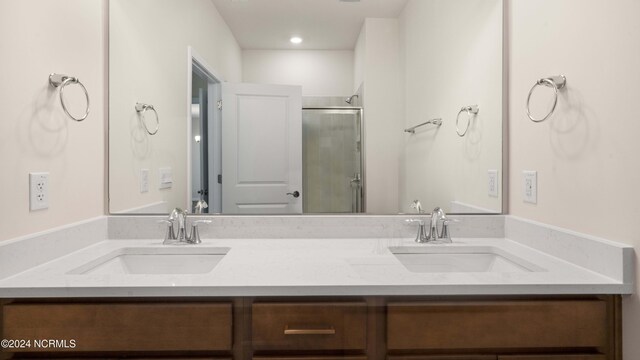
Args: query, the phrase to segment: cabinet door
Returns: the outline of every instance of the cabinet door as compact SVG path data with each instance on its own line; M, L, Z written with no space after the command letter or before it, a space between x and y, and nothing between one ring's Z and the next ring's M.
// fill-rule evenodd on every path
M7 350L14 352L65 352L124 351L231 351L232 331L231 304L179 303L112 303L110 304L10 304L3 307L3 336L8 339L43 339L66 340L66 345L76 344L72 347L33 347Z
M131 360L232 360L231 358L209 357L148 357L140 356L136 357L124 356L113 356L111 357L90 358L82 357L65 357L61 358L59 357L55 357L55 360L92 360L90 359L99 360L120 360L124 359ZM25 360L43 360L43 357L32 358L28 357L22 357L22 356L18 359Z
M497 360L497 355L424 355L426 356L418 355L408 355L406 356L388 356L386 360Z
M497 360L606 360L606 356L602 355L571 355L568 354L564 355L521 355L499 356Z
M388 323L387 329L388 349L393 350L483 349L565 348L595 348L607 346L607 306L605 301L595 300L551 300L549 301L496 301L462 302L427 302L389 303L387 315Z

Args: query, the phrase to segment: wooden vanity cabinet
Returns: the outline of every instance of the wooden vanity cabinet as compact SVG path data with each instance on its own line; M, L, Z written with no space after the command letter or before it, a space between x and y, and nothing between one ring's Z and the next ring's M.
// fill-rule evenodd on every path
M169 299L160 302L156 299L133 301L121 299L108 302L97 299L85 302L24 300L6 301L0 310L1 339L76 339L76 348L18 349L0 352L0 359L54 357L59 358L130 359L303 360L621 360L621 325L620 296L594 296L519 298L496 297L490 298L369 297L353 298L235 298L226 302L214 299L184 301Z

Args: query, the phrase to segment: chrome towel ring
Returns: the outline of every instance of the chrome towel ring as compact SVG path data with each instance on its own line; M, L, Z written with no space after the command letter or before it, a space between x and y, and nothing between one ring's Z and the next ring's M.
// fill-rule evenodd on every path
M456 131L458 135L458 136L463 137L465 136L469 128L471 121L472 115L477 115L479 111L479 106L477 105L469 105L471 106L462 107L457 116L456 121ZM468 113L467 114L467 122L463 132L461 130L459 124L459 119L460 115L464 112Z
M526 111L528 116L531 121L536 122L541 122L549 118L555 111L557 105L558 99L558 91L566 86L566 77L563 75L559 75L546 78L542 78L537 81L530 90L527 99ZM551 109L549 113L541 119L537 119L532 116L530 110L530 100L533 92L536 87L542 85L554 88L554 101Z
M135 109L141 117L141 121L145 129L149 135L154 135L158 132L159 128L159 119L158 114L153 105L146 104L142 103L136 103ZM148 110L150 110L154 112L156 120L156 125L154 130L150 132L149 128L146 123L146 119L144 113Z
M88 92L86 88L76 77L72 77L67 75L53 73L49 75L49 81L50 85L54 87L59 89L60 102L63 109L67 116L68 116L75 121L79 122L84 120L88 117L90 110L90 101ZM65 103L64 98L64 91L65 87L70 84L78 84L83 90L86 98L87 104L85 113L81 118L77 118L70 114Z

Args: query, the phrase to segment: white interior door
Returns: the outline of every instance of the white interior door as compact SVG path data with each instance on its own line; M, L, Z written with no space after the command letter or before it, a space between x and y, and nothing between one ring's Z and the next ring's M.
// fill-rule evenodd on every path
M295 86L244 84L222 83L222 212L228 214L302 214L302 119L302 110L301 87Z

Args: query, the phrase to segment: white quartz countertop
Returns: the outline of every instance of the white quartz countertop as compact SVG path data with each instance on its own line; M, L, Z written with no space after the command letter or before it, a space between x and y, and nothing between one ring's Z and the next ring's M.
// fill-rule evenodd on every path
M74 274L69 272L95 259L122 248L133 247L167 248L158 240L105 240L0 280L0 298L43 297L131 297L268 296L364 296L387 295L535 295L562 294L627 294L632 292L632 284L624 283L508 239L460 238L447 245L416 244L412 239L382 239L226 239L204 240L202 244L180 246L207 247L229 247L229 251L211 272L204 274L172 275L94 274ZM465 272L419 273L410 271L390 252L389 247L443 246L458 247L471 245L488 246L505 251L539 267L542 271L506 272Z

